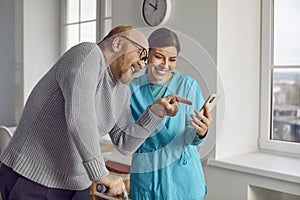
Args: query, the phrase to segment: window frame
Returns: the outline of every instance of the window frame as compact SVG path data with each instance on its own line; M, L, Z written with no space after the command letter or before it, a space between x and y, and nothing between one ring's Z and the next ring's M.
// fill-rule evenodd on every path
M291 68L294 66L274 66L273 61L273 51L274 47L272 42L274 37L273 31L274 21L273 17L274 15L274 0L262 0L261 25L261 72L260 107L260 133L258 141L258 146L260 150L276 152L276 153L292 155L300 156L300 147L300 143L290 142L275 140L270 139L273 124L272 119L273 112L272 107L272 76L273 68L287 67Z
M107 33L111 28L112 22L112 0L95 0L97 1L96 22L96 42L100 41ZM67 38L65 29L66 19L66 10L67 0L63 0L62 2L61 0L61 12L60 10L61 15L60 19L61 29L61 39L60 44L61 42L60 51L62 55L67 49L66 48L66 44Z

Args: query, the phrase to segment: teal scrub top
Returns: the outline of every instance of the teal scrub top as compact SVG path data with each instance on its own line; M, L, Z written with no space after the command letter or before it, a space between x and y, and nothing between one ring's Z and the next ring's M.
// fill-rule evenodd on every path
M147 80L146 74L134 79L129 85L131 92L131 108L133 121L137 120L144 110L158 98L167 96L170 94L176 94L192 101L192 105L179 103L179 110L176 116L172 117L166 116L163 121L157 128L145 141L137 150L132 157L130 180L130 198L134 200L202 200L207 192L203 171L199 154L196 147L204 141L197 137L195 129L189 124L190 114L194 114L194 109L200 109L204 103L202 92L197 82L189 76L174 72L171 80L162 84L150 84Z

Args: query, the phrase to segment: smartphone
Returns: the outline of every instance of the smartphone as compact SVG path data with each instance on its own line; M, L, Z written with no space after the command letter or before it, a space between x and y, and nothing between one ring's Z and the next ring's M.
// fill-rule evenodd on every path
M201 113L205 112L204 111L204 105L208 105L208 109L210 113L211 112L217 103L217 102L220 98L220 95L214 94L213 94L209 95L209 96L200 110Z

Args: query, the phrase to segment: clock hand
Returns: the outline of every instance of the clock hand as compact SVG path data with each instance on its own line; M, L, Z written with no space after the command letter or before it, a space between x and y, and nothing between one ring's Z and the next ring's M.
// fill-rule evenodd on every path
M157 8L157 6L152 4L153 3L147 3L156 10Z
M155 5L156 10L157 8L157 0L156 0Z

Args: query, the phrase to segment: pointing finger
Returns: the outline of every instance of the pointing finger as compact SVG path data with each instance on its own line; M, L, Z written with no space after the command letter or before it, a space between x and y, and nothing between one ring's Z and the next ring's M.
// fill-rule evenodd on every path
M192 105L192 102L189 100L179 96L176 96L176 98L177 102L181 102L189 105Z

